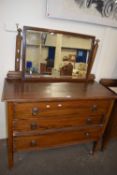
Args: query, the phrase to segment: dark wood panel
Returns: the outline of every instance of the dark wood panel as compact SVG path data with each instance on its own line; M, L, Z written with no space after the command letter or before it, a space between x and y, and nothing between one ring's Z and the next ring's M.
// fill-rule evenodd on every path
M106 147L110 140L115 139L117 139L117 99L116 101L113 108L109 121L104 134L103 141L103 149Z
M108 79L101 79L100 82L101 84L107 87L110 86L117 86L117 79L110 79L106 78Z
M104 134L103 139L103 143L102 147L103 149L108 145L109 141L113 139L117 139L117 94L114 95L116 95L116 99L112 110L111 115L109 119L109 121ZM117 79L111 79L105 78L107 79L102 79L101 78L100 83L106 87L108 90L109 86L113 87L117 87Z

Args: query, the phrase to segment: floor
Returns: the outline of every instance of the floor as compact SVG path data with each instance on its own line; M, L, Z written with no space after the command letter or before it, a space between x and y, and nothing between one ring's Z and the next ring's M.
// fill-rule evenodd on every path
M0 175L117 175L117 141L114 141L110 143L104 152L98 152L93 155L88 154L89 150L91 146L90 144L84 144L55 149L39 151L30 152L26 153L16 153L15 155L14 168L11 170L8 169L7 164L7 151L6 142L4 141L0 141Z

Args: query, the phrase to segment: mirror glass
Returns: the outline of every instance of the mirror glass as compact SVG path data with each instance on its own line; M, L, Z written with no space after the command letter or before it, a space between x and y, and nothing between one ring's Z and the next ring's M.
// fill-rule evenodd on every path
M77 34L70 33L66 32L51 31L44 29L36 30L38 29L31 28L30 30L29 26L27 30L26 28L24 31L25 38L24 39L24 54L25 66L24 64L25 70L25 75L30 76L40 76L51 77L49 76L56 77L63 77L68 76L73 78L77 78L81 77L83 78L86 76L88 60L92 48L92 44L94 37Z

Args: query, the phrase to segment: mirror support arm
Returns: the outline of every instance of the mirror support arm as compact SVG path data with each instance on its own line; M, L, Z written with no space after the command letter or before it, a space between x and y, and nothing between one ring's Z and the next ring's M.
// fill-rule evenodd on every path
M15 69L16 73L18 71L20 71L20 67L21 55L21 50L22 36L21 35L22 29L18 28L17 31L18 33L16 37L16 43L15 56Z
M89 62L88 65L86 77L87 82L89 77L89 76L91 72L92 67L95 59L98 48L99 44L99 40L95 40L94 44L92 48L92 52L88 62Z

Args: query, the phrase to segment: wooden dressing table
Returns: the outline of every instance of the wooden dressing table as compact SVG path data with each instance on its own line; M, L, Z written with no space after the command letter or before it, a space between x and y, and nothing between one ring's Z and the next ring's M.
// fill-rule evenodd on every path
M18 73L19 66L16 66L17 70L13 75L10 74L5 80L3 94L3 99L6 103L7 107L8 133L8 156L9 168L13 167L13 161L14 153L18 151L28 150L32 150L55 147L64 146L73 144L93 142L92 154L94 152L103 135L106 128L115 99L115 95L107 89L100 84L93 81L89 81L89 76L93 62L90 63L90 60L94 60L95 51L96 51L94 46L92 46L94 50L91 54L89 62L88 68L85 81L79 82L71 80L66 79L65 82L60 81L55 78L56 82L52 82L52 80L47 82L43 82L39 80L25 79L20 78L21 72ZM21 39L16 42L21 42ZM18 49L16 46L16 51Z
M13 155L15 151L28 150L32 150L45 148L59 146L74 144L93 141L95 145L99 142L103 134L109 119L110 113L111 112L114 100L114 95L106 89L101 85L97 83L90 83L85 87L84 83L55 83L25 82L16 80L5 80L5 83L3 95L3 100L6 101L7 106L8 132L8 149L9 167L13 167Z

